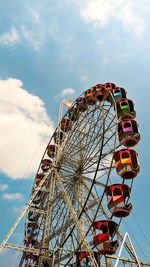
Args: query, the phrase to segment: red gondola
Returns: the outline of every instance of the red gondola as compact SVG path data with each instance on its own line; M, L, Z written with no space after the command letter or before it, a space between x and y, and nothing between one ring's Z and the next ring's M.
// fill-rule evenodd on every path
M104 88L108 91L109 91L115 88L117 86L113 83L108 83L110 82L104 84Z
M97 84L97 85L93 87L93 92L95 97L100 101L104 100L105 96L105 89L103 84Z
M69 109L69 113L68 116L71 121L75 121L79 119L80 115L80 114L77 108L75 107L73 107Z
M63 119L61 122L61 129L63 132L67 132L70 131L70 130L72 127L71 121L68 119Z
M119 175L124 179L132 179L137 176L138 173L140 169L139 166L137 158L137 154L134 150L130 149L122 149L118 151L114 154L114 158L116 165L115 163L116 170L118 174Z
M77 252L76 255L76 267L82 267L80 266L85 267L89 267L90 265L88 257L86 252L84 251L80 252Z
M51 167L52 169L52 161L48 159L43 159L41 163L41 170L42 168L43 172L47 172Z
M26 238L28 239L24 241L24 245L29 247L34 248L32 247L37 248L39 244L40 243L36 240L34 239L30 239Z
M56 131L53 136L54 138L54 142L57 144L61 144L63 140L63 132L58 132Z
M93 230L94 234L93 243L96 247L98 251L99 254L114 254L118 248L119 246L118 233L117 235L118 224L113 221L101 220L103 221L98 221L93 223ZM116 234L117 236L117 240L113 241L113 239Z
M30 255L26 257L25 262L25 266L23 267L33 267L37 262L38 257L34 255L35 256L32 255Z
M38 235L38 233L39 225L35 223L31 222L27 223L27 230L28 238L29 240L34 239L32 238Z
M27 224L27 231L28 237L29 235L32 240L33 236L36 236L38 233L39 225L35 223L30 222L28 223Z
M138 130L138 125L136 121L134 120L130 120L126 119L126 120L119 122L118 127L118 135L120 143L127 147L132 147L136 145L139 142L140 138L140 134Z
M56 153L56 149L55 145L49 145L47 149L47 154L50 158L54 158Z
M130 188L125 184L112 184L114 185L107 186L105 191L107 196L107 204L108 208L112 214L113 216L121 218L122 217L127 217L130 213L132 209L132 205L133 204L129 203L130 197Z
M114 101L117 102L121 100L126 99L126 90L125 89L120 87L117 87L111 90L110 99L111 104L114 104Z
M27 229L30 228L32 228L30 229L34 232L35 230L35 234L36 236L36 232L39 228L39 225L37 223L33 222L28 222L27 225Z
M97 100L95 96L94 97L94 93L93 88L92 89L88 89L85 93L85 99L87 104L92 105L96 104Z
M87 110L88 106L86 102L85 98L81 97L79 98L78 98L76 102L77 108L77 110L83 112Z
M76 255L76 267L89 267L91 266L89 261L88 254L87 252L83 251L79 252L77 252ZM98 264L99 267L101 265L99 265L100 263L100 258L97 252L93 252L96 260Z
M118 118L122 119L120 120L127 119L134 119L136 116L136 112L134 108L134 104L133 104L132 100L128 99L123 99L125 100L122 100L118 102L117 101L116 107L117 105L117 112Z

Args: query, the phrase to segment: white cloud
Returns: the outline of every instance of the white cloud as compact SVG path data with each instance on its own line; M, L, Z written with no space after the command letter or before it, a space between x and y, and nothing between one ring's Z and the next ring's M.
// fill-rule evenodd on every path
M81 15L84 19L86 23L88 23L92 22L94 25L94 27L100 26L103 27L113 18L113 19L121 21L126 29L132 32L136 36L140 38L144 30L145 25L143 20L135 10L136 6L136 1L134 6L131 0L90 0L86 1L84 6L84 8L82 4L81 11Z
M120 61L126 61L129 57L130 56L126 53L121 53L123 54L119 54L115 55L116 59Z
M84 76L81 76L81 81L88 81L89 79L90 78L86 75L82 75Z
M7 32L0 36L0 44L2 45L13 46L15 44L19 41L19 35L17 30L13 27L12 27L10 32Z
M0 191L6 191L4 190L8 189L8 185L6 184L0 184Z
M67 95L73 95L75 92L75 90L71 88L64 88L66 89L62 90L61 94L59 95L63 97Z
M30 14L30 20L32 17L32 23L36 23L34 24L40 23L40 11L39 10L35 10L35 8L34 8L29 5L27 5L27 8Z
M23 200L24 199L23 195L20 193L8 194L10 193L5 193L4 195L3 193L2 199L7 200L18 200L16 199Z
M48 116L44 107L44 103L40 98L29 93L22 88L22 81L15 79L9 79L7 80L0 80L0 111L1 115L0 118L1 138L2 142L0 142L0 155L1 159L0 164L0 171L4 173L10 177L14 179L23 177L28 178L37 168L39 163L48 141L52 134L54 130L53 123Z
M39 49L41 46L42 45L44 36L44 32L40 30L37 31L33 30L29 30L24 26L22 24L21 28L23 36L23 38L27 40L30 45L35 49L33 50L39 50Z

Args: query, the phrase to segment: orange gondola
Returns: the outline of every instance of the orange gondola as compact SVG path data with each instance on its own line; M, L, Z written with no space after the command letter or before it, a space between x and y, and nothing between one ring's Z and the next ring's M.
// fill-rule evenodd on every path
M115 151L114 157L116 170L118 174L119 175L124 179L132 179L136 177L140 169L137 158L137 154L134 150L130 149L122 149L116 152Z
M92 89L88 89L85 93L85 98L86 102L88 105L92 105L96 104L97 100L94 94L93 87Z
M116 86L114 83L108 83L110 82L104 84L105 92L105 100L109 102L110 102L110 93L109 92L113 90Z

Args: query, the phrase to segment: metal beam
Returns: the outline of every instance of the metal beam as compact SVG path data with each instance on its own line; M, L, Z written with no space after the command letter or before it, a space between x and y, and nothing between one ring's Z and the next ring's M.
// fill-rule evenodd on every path
M36 255L39 255L40 251L39 249L32 248L18 245L14 244L11 244L7 243L3 246L6 248L16 250L27 252L30 252Z
M137 263L137 261L133 259L123 258L124 257L119 257L119 260L124 262L133 263ZM111 255L106 255L106 257L112 259L116 260L117 258L117 256ZM141 265L144 266L150 266L150 263L148 263L140 261Z
M46 212L47 210L45 217L43 233L42 239L41 256L44 257L48 257L49 255L49 242L48 238L50 233L51 220L52 210L52 204L54 193L55 177L53 172L50 180L49 191L50 191L48 197L46 208Z
M0 253L7 242L13 232L24 215L26 211L29 207L32 202L39 191L46 180L48 176L51 172L52 169L49 169L42 180L41 181L39 185L39 187L38 185L34 192L31 196L29 200L18 217L13 226L12 226L10 230L3 241L2 242L0 246Z
M61 188L63 195L64 201L67 203L71 213L73 219L76 227L80 235L82 241L85 246L87 251L88 251L88 256L90 263L92 267L98 267L98 265L94 256L94 254L92 250L91 252L91 248L88 241L87 240L82 228L82 224L81 223L78 219L78 217L75 210L74 209L67 193L61 180L61 178L58 173L59 172L55 171L56 177L59 184Z

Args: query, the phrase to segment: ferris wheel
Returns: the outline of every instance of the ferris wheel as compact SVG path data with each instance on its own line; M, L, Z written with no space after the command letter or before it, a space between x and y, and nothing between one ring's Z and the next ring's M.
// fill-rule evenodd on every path
M133 181L139 171L139 165L135 147L140 139L140 134L138 130L138 125L135 119L136 114L133 101L127 98L127 94L124 88L118 87L113 83L108 83L104 84L98 84L82 93L68 108L63 118L60 113L58 125L46 148L36 175L32 190L29 204L27 208L24 237L24 251L19 266L29 267L34 266L100 266L102 256L115 254L119 246L119 239L123 239L122 235L119 230L119 226L122 218L128 216L132 209L132 205L130 197ZM126 248L132 257L135 257L132 249L126 242Z

